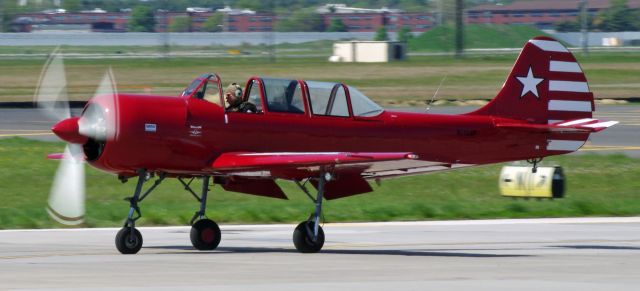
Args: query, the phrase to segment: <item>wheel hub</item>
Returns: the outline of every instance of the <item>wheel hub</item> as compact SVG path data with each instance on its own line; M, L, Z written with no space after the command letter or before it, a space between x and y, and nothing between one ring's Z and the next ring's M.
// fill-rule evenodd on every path
M137 237L129 235L125 241L127 247L129 248L133 248L137 246L138 242L138 241Z
M212 243L214 241L215 237L215 233L213 229L209 228L206 228L202 230L201 234L201 238L204 242L208 243Z

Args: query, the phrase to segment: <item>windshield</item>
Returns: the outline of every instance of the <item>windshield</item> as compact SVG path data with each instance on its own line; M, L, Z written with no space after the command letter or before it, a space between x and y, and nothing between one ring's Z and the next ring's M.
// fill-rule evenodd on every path
M196 79L182 92L181 96L190 96L198 87L202 82L202 80L200 79Z
M205 80L211 79L210 78L214 75L208 74L201 74L201 75L191 82L189 86L182 92L181 96L190 96L198 87Z
M354 87L348 86L353 112L355 116L367 117L371 117L376 116L382 113L383 109L378 105L372 101L362 93Z

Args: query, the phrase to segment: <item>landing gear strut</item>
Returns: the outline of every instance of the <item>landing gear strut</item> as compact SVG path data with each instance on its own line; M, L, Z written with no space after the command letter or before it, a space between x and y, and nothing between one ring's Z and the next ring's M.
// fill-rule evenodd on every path
M195 249L202 250L214 250L219 244L221 240L221 232L219 227L215 221L211 220L206 217L206 205L209 188L209 184L210 176L205 176L201 179L203 180L201 196L198 196L190 187L190 185L193 180L192 178L189 182L185 182L181 179L179 179L187 191L191 193L200 203L200 209L195 213L190 222L192 226L190 233L190 239Z
M542 158L533 158L526 161L531 164L532 164L532 173L536 174L535 173L537 172L537 168L538 164L539 163L544 159Z
M304 186L304 184L296 183L309 197L316 204L315 212L311 214L308 220L300 223L295 229L293 233L293 243L298 251L304 253L315 253L320 251L324 244L325 238L323 229L320 225L320 221L322 213L322 205L326 182L332 180L332 176L330 173L322 171L317 179L318 185L317 194L315 200Z
M133 196L125 199L130 202L130 211L122 229L117 234L115 240L116 248L123 254L136 254L141 249L143 242L142 235L135 227L135 223L142 215L138 203L145 199L165 178L165 174L161 173L158 178L150 188L141 196L142 189L145 182L151 179L153 175L145 170L141 168L138 172L138 179L136 188Z

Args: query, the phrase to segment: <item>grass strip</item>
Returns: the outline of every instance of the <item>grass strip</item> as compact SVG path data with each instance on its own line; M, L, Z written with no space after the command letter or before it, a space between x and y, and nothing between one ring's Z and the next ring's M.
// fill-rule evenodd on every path
M381 186L373 185L375 192L327 202L325 216L327 222L427 220L454 219L601 216L631 216L640 214L640 160L620 155L601 155L583 154L547 158L545 165L563 165L567 179L567 197L559 200L516 200L499 196L497 184L501 164L383 181ZM46 154L63 151L64 144L33 141L19 138L0 139L0 229L62 227L47 216L45 209L48 194L58 162L45 160ZM291 183L282 180L280 184L291 200L285 201L222 191L221 187L214 187L208 205L208 216L222 223L293 223L306 219L313 210L313 204ZM122 184L113 176L87 167L87 210L85 227L119 227L128 212L128 204L122 199L131 195L136 181ZM175 180L171 179L164 182L141 206L144 215L138 225L186 225L199 205Z

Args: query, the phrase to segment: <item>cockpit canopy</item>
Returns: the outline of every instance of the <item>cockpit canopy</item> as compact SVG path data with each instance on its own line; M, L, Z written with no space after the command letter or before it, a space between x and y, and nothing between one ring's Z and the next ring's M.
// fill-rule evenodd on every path
M242 100L253 103L257 108L259 113L281 113L302 114L309 113L314 116L357 117L373 117L382 113L383 109L355 88L340 83L270 78L253 77L248 80L244 89ZM182 93L182 97L203 99L215 104L225 107L222 84L218 75L214 74L203 74L194 80Z

